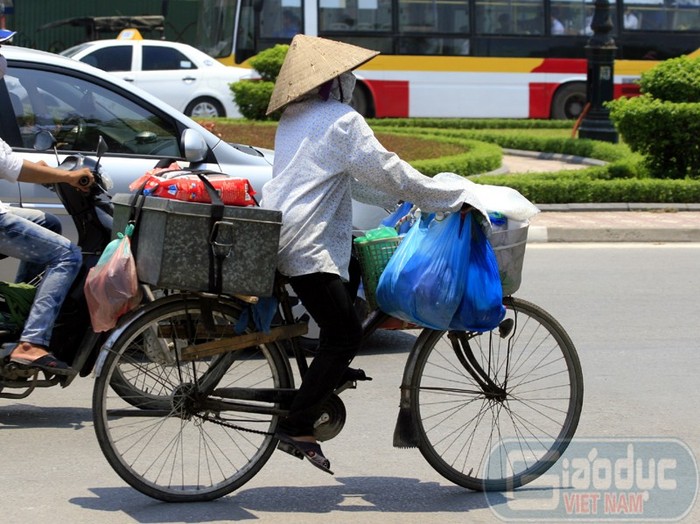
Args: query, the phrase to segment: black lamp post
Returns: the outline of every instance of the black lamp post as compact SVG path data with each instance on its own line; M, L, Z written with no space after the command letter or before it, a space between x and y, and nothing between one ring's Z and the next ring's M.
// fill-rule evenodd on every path
M579 138L587 138L617 143L618 135L609 117L609 110L603 106L604 102L612 100L613 96L615 43L610 33L613 27L610 16L610 5L608 0L595 0L593 16L591 26L593 34L586 46L586 54L588 59L587 78L587 101L590 105L579 127Z

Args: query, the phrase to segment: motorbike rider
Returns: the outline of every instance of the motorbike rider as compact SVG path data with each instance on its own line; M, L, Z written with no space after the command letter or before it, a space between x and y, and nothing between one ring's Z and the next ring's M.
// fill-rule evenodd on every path
M46 350L51 339L52 330L62 304L68 293L71 285L80 268L82 256L79 248L64 237L42 225L58 223L55 217L34 211L6 206L0 200L0 253L18 259L23 262L45 268L45 274L38 287L18 344L7 357L13 362L28 368L37 369L56 375L70 376L76 373L69 365L57 359ZM82 191L87 191L94 181L92 174L88 168L72 171L66 171L51 167L42 162L36 163L23 159L14 153L8 144L0 138L0 178L13 182L25 182L42 184L67 183ZM14 32L2 29L0 33L0 46L14 36ZM7 69L7 60L0 53L0 82Z

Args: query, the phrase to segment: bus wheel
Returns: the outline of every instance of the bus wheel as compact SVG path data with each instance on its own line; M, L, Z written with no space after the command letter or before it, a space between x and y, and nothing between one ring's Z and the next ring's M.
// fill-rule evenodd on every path
M585 83L577 82L567 84L559 88L554 95L551 110L551 119L574 119L578 118L586 104L586 88Z
M373 117L372 105L370 100L370 96L362 85L359 82L354 89L350 104L354 109L364 117Z

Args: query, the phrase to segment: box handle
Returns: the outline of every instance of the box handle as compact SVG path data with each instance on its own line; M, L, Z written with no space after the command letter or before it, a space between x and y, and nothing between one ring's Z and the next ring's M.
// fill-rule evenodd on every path
M212 228L209 240L210 245L215 257L226 258L230 256L233 245L234 236L233 223L225 221L217 221Z
M220 295L223 287L222 277L223 279L223 262L226 257L214 251L213 245L209 253L209 291ZM210 239L214 231L217 223L221 221L224 215L224 204L218 193L205 176L201 174L196 174L202 182L210 196L211 202L211 211L209 227L210 231Z

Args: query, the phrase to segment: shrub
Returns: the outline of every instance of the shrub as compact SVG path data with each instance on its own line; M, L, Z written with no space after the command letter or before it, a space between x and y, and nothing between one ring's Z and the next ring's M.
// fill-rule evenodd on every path
M683 56L666 60L643 74L640 81L641 91L653 98L671 102L683 103L688 102L700 102L700 57L692 58Z
M644 163L653 177L662 178L700 178L700 143L697 138L700 134L700 103L675 103L652 98L646 94L632 99L618 99L609 104L611 117L622 136L631 149L644 155Z
M644 164L653 178L682 178L687 177L700 178L700 145L697 140L700 130L700 57L693 59L683 56L667 60L642 74L640 84L643 95L632 99L621 98L607 103L611 118L625 141L631 149L644 155Z
M289 47L288 45L279 44L261 52L250 60L251 65L260 74L261 80L243 80L230 84L230 88L233 93L233 97L242 115L246 118L253 120L278 120L281 112L275 112L267 117L266 112L274 87L274 83L278 75Z
M243 80L230 85L235 101L238 106L241 113L244 117L253 120L264 120L268 118L265 113L267 109L274 86L273 82Z
M273 47L262 51L258 54L250 59L251 66L260 74L262 80L274 83L278 75L289 48L289 45L282 44L278 44Z

